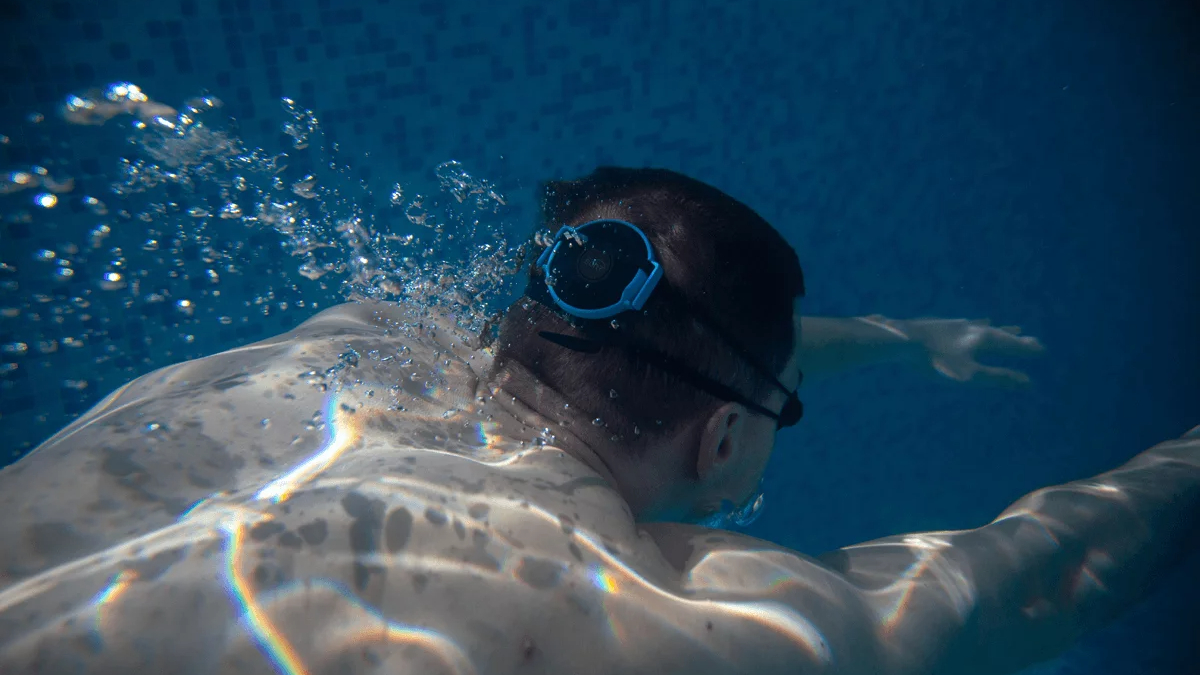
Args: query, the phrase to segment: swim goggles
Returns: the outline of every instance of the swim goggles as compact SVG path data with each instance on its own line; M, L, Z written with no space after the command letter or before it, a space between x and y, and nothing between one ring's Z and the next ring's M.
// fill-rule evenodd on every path
M571 316L591 320L609 318L624 312L640 310L662 279L663 271L649 240L641 230L630 222L614 219L598 219L576 227L564 226L558 231L549 247L539 256L536 265L543 273L549 297L558 307ZM762 376L788 396L780 412L776 413L753 401L736 390L659 351L634 343L615 331L603 331L600 337L581 337L545 331L538 332L540 337L567 349L583 353L596 353L609 346L622 348L637 358L677 377L721 400L738 403L755 412L775 420L778 428L794 426L803 417L803 406L795 391L789 389L771 372L711 322L704 323Z

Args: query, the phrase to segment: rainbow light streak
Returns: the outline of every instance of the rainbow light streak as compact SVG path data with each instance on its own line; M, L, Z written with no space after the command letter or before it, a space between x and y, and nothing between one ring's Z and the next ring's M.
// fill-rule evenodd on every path
M589 566L588 575L596 588L606 594L604 600L606 605L609 598L616 596L620 590L615 576L602 566L593 564ZM606 622L610 634L617 644L623 643L626 639L626 633L616 620L615 615L605 607Z
M1014 518L1025 518L1041 530L1052 544L1056 547L1061 547L1061 543L1058 537L1054 532L1044 521L1044 517L1038 513L1023 507L1005 514L995 519L992 523L996 523Z
M327 650L342 649L362 643L380 642L418 645L433 653L457 674L474 675L477 671L465 654L453 641L434 631L405 625L390 621L375 608L365 604L342 584L322 579L315 579L305 583L305 590L310 593L313 588L325 588L338 594L344 600L369 616L369 620L339 623L343 628L339 631L321 635L322 649ZM303 675L309 672L295 648L272 623L262 604L241 572L241 555L246 528L243 523L230 523L223 526L228 536L226 546L226 590L238 608L242 622L259 648L278 672L284 675Z
M261 650L277 671L285 675L302 675L309 672L291 644L275 629L266 613L262 610L250 586L240 572L240 557L245 529L244 523L229 523L222 526L227 532L225 581L228 593L238 608L242 621Z
M478 437L479 444L488 449L494 449L504 439L498 434L494 432L499 426L492 422L480 422L476 424L476 430Z
M1105 592L1108 590L1106 586L1094 570L1085 564L1079 570L1073 585L1072 594L1077 598L1081 598L1090 591L1095 590Z
M268 483L254 496L254 500L269 500L276 504L286 501L298 486L311 480L323 472L360 438L361 433L360 422L351 416L339 414L340 406L340 396L336 393L332 392L327 395L324 415L326 423L326 441L323 447L306 460L285 474Z
M959 616L965 618L975 600L975 587L958 570L951 567L937 551L950 545L948 541L928 535L912 535L903 538L902 542L891 542L880 544L870 544L870 546L902 546L916 555L916 559L898 579L879 590L879 594L897 593L892 609L882 615L881 624L885 632L890 632L901 618L910 597L918 585L916 580L930 573L939 587L943 589Z
M603 592L610 594L617 594L620 590L616 579L614 575L604 568L598 565L592 565L590 575L594 586Z
M130 586L138 577L136 570L126 569L114 575L107 586L95 596L91 602L94 609L93 624L93 631L96 638L102 641L102 627L105 610L111 609L114 603Z

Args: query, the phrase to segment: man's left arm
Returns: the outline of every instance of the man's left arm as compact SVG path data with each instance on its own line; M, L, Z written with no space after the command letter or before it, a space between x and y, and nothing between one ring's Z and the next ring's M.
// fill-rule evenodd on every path
M883 363L909 363L957 381L1011 385L1028 383L1028 377L1022 372L1007 368L982 364L976 359L997 356L1028 356L1040 353L1045 349L1036 338L1022 335L1016 326L993 326L986 320L924 318L897 321L876 315L862 317L804 317L797 320L796 332L799 339L800 363L806 381L812 381L859 367Z

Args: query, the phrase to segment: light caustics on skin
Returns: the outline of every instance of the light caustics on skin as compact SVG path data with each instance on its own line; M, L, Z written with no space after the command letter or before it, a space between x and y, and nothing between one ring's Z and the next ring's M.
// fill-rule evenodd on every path
M898 541L870 543L846 548L897 546L907 549L916 558L906 571L893 582L873 593L881 595L895 594L895 598L881 617L881 625L886 632L892 630L904 615L911 596L925 578L932 577L935 584L944 591L946 597L959 617L965 619L975 604L975 590L969 578L942 555L941 550L950 546L956 537L987 531L987 526L981 530L958 531L912 535ZM1124 503L1128 498L1121 490L1101 481L1080 482L1065 487L1046 488L1010 508L990 524L995 525L1016 520L1045 537L1046 543L1053 550L1062 550L1060 534L1065 526L1037 510L1047 497L1060 490L1088 493L1109 501ZM1081 560L1063 578L1065 585L1051 596L1063 599L1069 597L1077 602L1081 596L1091 592L1104 592L1108 590L1098 570L1112 564L1111 554L1101 549L1088 549ZM1028 598L1022 611L1031 615L1046 611L1055 601L1044 595Z
M816 627L782 604L770 601L736 602L716 600L683 598L645 579L637 571L606 551L602 543L576 529L571 537L603 562L590 568L589 575L592 585L607 597L615 597L636 588L675 603L681 602L759 623L786 637L822 663L833 661L828 644ZM290 675L308 672L296 649L272 623L253 587L241 573L240 559L247 525L245 519L226 519L220 526L227 536L226 586L228 593L238 606L243 623L261 650L279 672ZM339 393L330 392L325 405L326 440L322 447L309 458L264 486L254 495L256 501L283 502L330 467L361 438L363 415L342 414ZM346 630L345 641L349 644L360 641L383 640L418 644L434 652L456 672L473 672L469 661L452 642L437 634L388 621L378 611L364 604L345 588L338 591L348 602L378 617L370 630ZM481 445L491 448L503 441L489 423L479 423L476 429ZM624 639L624 631L617 623L614 613L606 612L612 636L619 641ZM558 524L558 517L535 505L530 510L548 522ZM484 464L504 464L520 460L519 456L506 457L500 462L468 458ZM393 482L385 476L373 481L385 486ZM322 580L310 580L309 584L333 584ZM437 568L448 561L429 561ZM485 502L503 500L483 498Z
M343 600L367 615L364 620L332 632L324 631L320 637L322 643L333 643L332 647L343 649L365 643L406 644L420 647L432 653L448 667L448 672L458 675L473 675L476 670L461 649L450 640L433 631L390 621L376 609L364 603L344 585L322 579L315 579L296 586L307 592L322 588L334 592ZM279 673L285 675L303 675L310 672L294 645L273 623L262 598L256 593L242 571L242 556L247 526L239 521L222 525L226 535L226 559L224 575L226 590L237 606L242 622L259 648Z
M279 672L289 675L298 675L308 672L295 649L287 639L275 629L266 613L261 610L253 591L241 573L240 555L243 550L242 544L246 527L242 522L223 525L227 535L225 580L228 593L237 605L243 622L262 651Z
M361 422L353 416L340 414L340 393L332 392L326 396L324 419L326 426L326 440L322 447L309 458L281 476L271 481L255 494L254 500L267 500L277 503L285 502L297 488L316 477L327 469L361 437Z
M880 596L894 595L890 609L880 615L880 625L885 635L895 628L907 609L913 593L921 584L921 578L932 576L936 584L945 591L947 598L960 618L965 620L975 602L975 590L973 584L963 575L962 571L954 568L941 552L951 546L949 539L959 532L939 532L905 536L898 541L872 543L847 547L844 551L859 548L902 547L914 556L914 562L894 581L871 593Z
M827 641L818 629L803 617L783 604L772 601L731 601L682 597L651 582L623 561L607 551L602 543L576 528L570 536L603 562L589 568L589 576L594 586L611 598L635 588L650 595L675 603L681 603L701 609L718 610L727 615L755 622L782 635L805 650L809 655L825 664L833 663L833 656ZM559 523L558 517L536 505L530 505L529 511L552 523ZM609 625L615 639L620 639L624 632L616 623L612 612L608 612ZM686 637L696 637L684 633Z

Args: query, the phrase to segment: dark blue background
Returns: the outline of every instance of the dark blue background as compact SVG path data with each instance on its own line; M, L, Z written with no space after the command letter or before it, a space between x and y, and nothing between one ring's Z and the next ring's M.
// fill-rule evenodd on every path
M124 78L173 105L205 88L224 100L250 146L277 143L277 97L287 95L316 110L330 135L384 187L427 178L431 166L451 157L500 185L515 201L509 217L529 219L537 180L586 172L598 163L667 166L713 183L759 210L797 246L809 282L809 314L983 317L1020 325L1049 348L1044 358L1024 364L1035 383L1019 393L959 386L895 367L881 367L804 389L809 415L800 427L782 433L767 485L770 508L752 532L811 553L899 531L969 527L985 522L1025 491L1110 469L1131 455L1200 423L1200 165L1200 25L1192 3L1155 0L920 2L528 2L192 2L4 3L0 6L0 130L15 140L0 149L1 171L58 156L61 170L101 187L116 161L112 150L76 129L32 129L22 118L33 109L50 113L66 93ZM1194 606L1200 595L1192 564L1135 615L1051 667L1058 672L1183 673L1197 661L1186 645L1200 636ZM0 392L0 430L18 449L63 425L82 403L63 404L59 389L30 376ZM157 348L120 372L27 356L20 372L92 378L89 403L136 372L255 338L214 328L194 345ZM33 242L4 231L2 257L25 265ZM1 342L22 337L31 327L3 319ZM260 331L274 333L305 318L293 311ZM19 409L27 404L46 416L41 422ZM54 236L83 236L65 224Z

